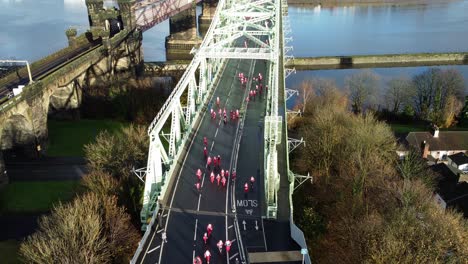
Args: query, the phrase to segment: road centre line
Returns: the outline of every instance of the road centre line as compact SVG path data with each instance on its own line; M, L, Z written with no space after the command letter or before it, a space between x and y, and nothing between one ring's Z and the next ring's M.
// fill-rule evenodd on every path
M197 218L196 220L194 234L194 241L196 241L197 230L198 220Z

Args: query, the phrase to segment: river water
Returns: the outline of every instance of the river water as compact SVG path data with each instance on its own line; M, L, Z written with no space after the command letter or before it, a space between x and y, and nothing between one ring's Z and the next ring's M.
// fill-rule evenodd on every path
M325 8L309 6L289 6L289 18L292 30L293 56L311 56L370 54L429 52L468 51L468 1L455 1L441 4L398 6L360 6ZM0 0L0 58L13 58L34 61L68 45L64 31L70 26L77 26L80 33L89 28L85 0ZM169 33L169 22L165 21L144 33L143 52L146 61L165 61L164 39ZM336 79L338 84L348 75L358 70L329 70L325 71L304 71L287 78L287 85L293 88L304 79L316 76ZM424 67L406 68L375 69L376 73L382 76L382 80L395 76L404 75L410 76L425 69ZM456 66L463 74L468 81L468 66ZM105 6L112 6L113 2L108 0ZM196 13L200 13L199 7Z

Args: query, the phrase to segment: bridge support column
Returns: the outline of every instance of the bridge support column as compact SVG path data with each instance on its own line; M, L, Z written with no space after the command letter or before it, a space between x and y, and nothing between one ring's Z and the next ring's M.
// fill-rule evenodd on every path
M202 13L199 17L199 30L201 35L204 36L206 33L211 23L211 21L215 13L217 5L218 0L204 0L202 4Z
M166 39L166 60L190 60L194 57L190 52L193 47L197 47L201 44L202 40L197 34L196 17L196 10L195 6L174 16L170 18L170 35Z

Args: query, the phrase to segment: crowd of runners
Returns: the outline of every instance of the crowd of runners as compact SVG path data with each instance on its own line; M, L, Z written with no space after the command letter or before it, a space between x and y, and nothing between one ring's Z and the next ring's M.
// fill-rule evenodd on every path
M195 173L196 181L195 186L196 192L201 192L203 177L209 177L209 180L212 185L216 185L220 189L225 190L228 185L228 181L235 183L237 175L235 170L230 171L223 166L221 155L210 155L208 148L208 138L203 136L203 156L206 163L203 164L204 168L198 168ZM255 101L258 96L259 101L267 90L268 86L263 86L263 77L261 73L259 73L252 78L252 83L246 98L246 102ZM210 103L210 114L212 120L217 120L218 116L226 125L228 121L226 106L222 107L222 100L217 96L215 107ZM207 264L209 264L212 256L212 252L209 247L212 232L214 228L212 224L208 224L202 238L204 242L205 250L203 256ZM228 240L224 241L220 240L216 244L218 253L223 255L223 249L228 254L231 248L232 241ZM252 175L243 185L243 189L245 194L253 190L255 181L255 179ZM247 88L249 79L245 75L244 73L238 73L237 77L238 77L240 88L245 89ZM240 109L231 109L229 112L229 117L231 121L238 121L240 117ZM196 256L193 261L194 264L202 264L203 262L201 256Z

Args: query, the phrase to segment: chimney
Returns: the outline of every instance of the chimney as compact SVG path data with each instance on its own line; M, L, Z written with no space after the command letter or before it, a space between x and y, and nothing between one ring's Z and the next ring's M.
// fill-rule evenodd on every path
M432 128L433 130L433 136L434 138L438 138L439 134L439 128L435 125L434 124Z
M426 159L429 153L429 144L425 141L423 141L421 145L422 153L422 157Z

